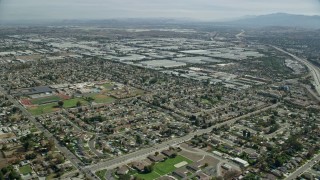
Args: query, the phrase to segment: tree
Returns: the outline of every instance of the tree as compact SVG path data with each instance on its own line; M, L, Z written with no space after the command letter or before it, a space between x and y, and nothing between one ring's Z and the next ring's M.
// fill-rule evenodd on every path
M190 118L191 121L195 121L197 118L198 117L194 115L193 114Z
M159 152L155 152L155 156L158 156L159 154Z
M64 103L63 101L58 101L58 105L61 109L63 107Z
M81 101L77 101L76 106L78 107L82 106L82 105Z
M309 149L306 157L309 159L313 157L315 153L316 152L314 147L313 147Z
M95 99L92 97L86 97L85 100L90 103L92 103Z
M243 137L246 137L246 130L243 130Z
M20 180L21 178L19 174L15 171L11 171L9 175L9 179L16 180Z
M25 151L29 151L30 150L32 146L30 141L26 141L23 145Z
M136 143L141 144L143 143L143 141L141 137L142 136L136 135L136 136Z
M286 160L285 156L281 155L278 155L275 160L275 163L274 163L276 167L281 167L286 161Z
M37 155L34 153L30 153L32 154L28 154L25 156L27 160L31 160L36 158Z
M127 174L123 175L119 175L119 179L122 180L130 180L131 179L131 175Z
M46 158L48 160L52 160L54 158L52 153L49 153Z
M150 164L152 165L145 166L144 169L144 173L151 173L152 172L154 168L154 164Z
M288 139L287 144L288 142L289 147L293 148L294 150L298 151L302 150L303 146L297 139L298 138L294 136L290 136Z
M59 154L59 155L56 156L57 162L59 164L65 163L64 162L65 160L63 156Z
M238 171L234 170L229 170L231 171L227 171L224 175L224 179L232 179L240 174Z
M173 153L170 157L171 158L175 158L177 155L177 153Z
M247 133L247 138L250 138L251 136L251 134L249 130Z
M217 94L216 96L219 101L223 100L222 99L222 95L221 94Z
M8 150L8 148L6 144L5 143L2 147L3 152L4 151Z
M46 145L46 149L47 147L48 151L52 151L54 149L55 145L54 140L52 139L50 139Z
M255 175L251 173L247 174L243 179L244 180L257 180L261 178L259 178Z

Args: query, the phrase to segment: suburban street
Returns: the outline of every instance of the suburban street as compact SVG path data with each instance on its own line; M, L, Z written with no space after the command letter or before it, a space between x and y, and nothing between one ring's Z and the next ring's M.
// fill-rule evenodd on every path
M185 136L180 138L176 138L160 144L158 144L153 147L142 149L138 151L118 157L107 161L101 162L97 164L86 166L85 169L88 169L94 172L104 169L112 169L125 164L129 163L133 161L138 160L145 158L149 155L154 153L158 151L158 152L168 148L168 147L176 145L189 140L193 138L196 135L202 135L202 134L211 132L213 128L215 128L219 127L223 125L233 124L236 121L240 119L249 117L255 114L257 114L270 109L278 106L278 104L273 104L275 105L268 106L256 111L249 113L245 115L234 118L218 124L209 128L201 130L196 131Z
M65 155L65 156L76 168L84 173L88 178L93 179L100 179L97 177L92 173L90 171L83 168L82 163L76 156L65 147L61 145L60 144L52 134L38 122L36 120L21 104L10 95L1 87L0 86L0 91L8 97L8 100L21 110L24 116L25 116L42 132L43 132L45 137L49 139L53 139L58 150Z
M278 106L278 104L271 105L263 108L259 110L234 118L228 120L221 123L215 125L209 128L196 131L187 135L183 137L173 139L154 146L154 147L145 148L135 152L118 157L111 160L105 161L97 164L86 166L87 167L82 166L82 162L72 153L65 147L60 145L58 141L53 137L53 135L38 122L36 120L21 104L10 95L6 95L12 103L19 108L20 108L24 115L29 118L31 122L35 124L37 128L43 132L47 138L53 138L55 141L57 147L74 166L81 171L86 174L89 178L93 179L97 179L94 172L104 169L109 169L109 170L128 163L133 161L138 160L145 158L149 155L154 153L158 151L161 151L171 146L174 146L183 142L187 141L191 139L196 135L200 135L211 132L213 128L216 128L225 125L232 124L236 121L243 118L249 117L255 114L257 114L270 109ZM5 94L7 94L4 89L0 88L0 90Z
M300 175L306 171L314 165L320 160L320 154L317 155L307 162L302 166L292 173L287 177L285 179L289 180L293 180L297 178Z

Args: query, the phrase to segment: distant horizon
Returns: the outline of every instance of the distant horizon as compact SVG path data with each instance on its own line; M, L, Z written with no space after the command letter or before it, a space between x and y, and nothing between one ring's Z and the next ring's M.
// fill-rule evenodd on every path
M185 18L165 17L131 17L111 18L104 18L98 19L100 18L92 19L81 18L75 19L56 19L44 20L46 19L40 20L28 20L24 19L18 20L12 20L2 21L0 20L0 25L2 24L1 23L6 24L13 24L25 22L23 23L27 24L34 24L57 23L61 23L65 21L89 21L87 22L94 21L113 21L111 20L120 21L134 20L141 21L157 20L172 21L188 22L211 23L209 22L223 23L234 22L232 21L243 20L258 17L273 15L288 15L295 16L316 17L320 17L320 15L311 15L297 14L289 13L278 12L274 13L257 15L245 15L241 17L222 20L205 20L189 19Z
M253 0L179 0L172 1L170 0L135 0L133 4L131 0L93 0L89 1L85 0L57 0L53 1L45 0L15 0L0 0L0 22L8 22L31 21L37 22L48 21L79 20L99 20L122 19L175 19L180 20L182 19L194 21L220 22L233 20L245 17L281 13L303 15L313 16L314 15L320 15L320 0L269 0L269 2Z

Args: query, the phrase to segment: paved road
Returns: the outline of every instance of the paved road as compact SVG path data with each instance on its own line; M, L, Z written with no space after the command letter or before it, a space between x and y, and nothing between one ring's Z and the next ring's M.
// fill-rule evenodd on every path
M280 133L281 133L290 128L289 126L291 125L287 123L283 124L285 125L281 124L282 127L274 132L270 134L264 135L264 137L270 139L274 137Z
M292 173L286 178L284 179L289 180L293 180L295 179L310 168L318 162L320 161L320 154L318 154L302 166Z
M306 65L310 71L314 79L314 82L315 88L318 94L320 95L320 69L305 59L302 59L294 55L293 54L282 49L274 46L270 46L272 47L279 51L280 51L290 56L296 60Z
M158 152L168 148L168 147L177 145L181 143L185 142L191 139L196 135L202 135L202 134L211 132L213 128L215 128L219 127L223 125L228 125L232 124L238 120L244 118L246 118L278 106L280 104L275 104L263 108L261 109L236 118L234 118L218 124L209 128L196 131L189 134L183 137L173 139L163 143L155 145L155 146L147 148L128 154L107 161L101 162L97 164L86 166L85 170L86 169L88 169L94 172L104 169L108 169L109 170L136 160L140 160L147 157L149 155L154 153L158 151Z
M90 179L98 179L98 177L97 177L90 171L83 168L82 163L76 156L65 147L60 144L59 143L55 137L41 124L37 121L36 120L19 102L10 95L1 87L0 86L0 91L4 94L5 94L9 101L14 104L14 105L20 109L24 116L28 118L39 130L43 132L45 137L49 139L53 139L58 150L65 155L65 156L76 168L82 172Z
M223 125L227 125L232 124L239 119L248 117L262 112L275 107L279 105L277 104L271 105L245 115L241 116L225 121L214 126L209 128L196 131L187 135L183 137L173 139L156 145L152 147L147 148L125 155L106 161L96 164L84 167L79 159L65 147L60 145L59 143L49 131L47 130L38 122L35 119L22 105L11 96L7 95L9 100L18 107L19 107L25 116L29 118L31 122L35 124L37 128L43 132L47 138L54 138L57 148L65 155L67 159L73 163L73 165L91 179L99 179L91 172L95 172L104 169L112 169L119 166L126 164L135 160L140 160L147 157L149 154L153 154L157 151L161 151L171 146L174 146L183 142L187 141L191 139L196 135L200 135L211 132L213 128L219 127ZM8 93L0 87L0 91L4 92L4 95Z
M91 153L92 151L97 157L101 157L102 158L108 156L100 152L95 148L95 144L97 139L97 135L95 135L94 138L90 139L88 143Z
M317 94L317 93L313 91L310 87L304 86L311 95L319 102L320 102L320 96L318 95Z
M241 31L239 34L235 35L238 40L242 40L243 35L244 37L245 32L246 31L242 30Z

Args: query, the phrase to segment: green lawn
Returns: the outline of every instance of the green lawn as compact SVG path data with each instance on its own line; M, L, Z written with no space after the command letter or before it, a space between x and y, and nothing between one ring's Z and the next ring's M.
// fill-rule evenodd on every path
M40 105L33 107L31 107L27 109L30 113L34 115L39 115L54 112L58 110L59 110L57 101L56 103L51 103ZM82 106L88 105L90 103L82 98L72 98L74 99L63 100L64 104L63 107L66 108L72 108L77 106L77 102L80 101ZM94 94L89 96L95 99L94 102L99 103L110 103L114 101L115 99L111 97L105 95L99 94Z
M194 162L182 156L179 156L179 155L174 158L170 158L168 159L164 162L160 162L155 164L154 166L154 170L150 173L146 174L136 174L135 176L139 177L146 180L152 180L164 175L171 173L177 168L173 165L175 165L181 162L185 161L189 164Z
M138 89L135 91L136 95L142 95L146 92L140 89Z
M209 104L213 105L217 103L219 101L216 99L211 99L201 98L201 103L205 104Z
M32 167L31 169L30 165L26 165L21 167L20 166L19 170L21 174L26 175L32 172Z
M31 99L31 103L34 104L43 104L47 103L56 102L62 99L58 96L49 96L47 97L38 98L34 99Z
M111 89L114 85L111 83L106 83L102 85L103 87L107 89Z
M201 99L201 103L206 104L211 104L211 102L209 100L205 99Z
M83 105L87 105L89 103L82 98L75 98L73 99L65 100L64 103L63 107L65 108L69 108L76 107L77 102L80 101L82 105L83 107Z
M154 170L153 172L146 174L138 174L135 176L144 180L151 180L156 179L162 176L158 175Z
M48 103L50 104L41 105L34 107L29 108L27 109L31 114L35 115L39 115L53 112L58 110L59 109L54 107L57 106L57 103Z
M154 169L154 170L161 175L163 175L173 172L176 168L175 169L174 165L179 163L185 161L189 164L193 162L192 161L182 156L177 156L174 158L170 158L165 161L166 162L162 162L155 164Z
M102 170L95 173L101 180L106 180L105 177L105 173L106 175L107 170Z
M115 99L109 96L108 96L101 94L94 94L90 96L90 97L94 98L94 102L99 103L112 103Z
M28 108L28 110L31 114L35 115L39 115L53 112L59 110L57 101L56 103L51 103ZM64 103L63 107L65 108L69 108L76 107L77 102L79 101L83 104L81 105L86 105L89 103L81 98L73 98L75 99L71 99L63 101Z

